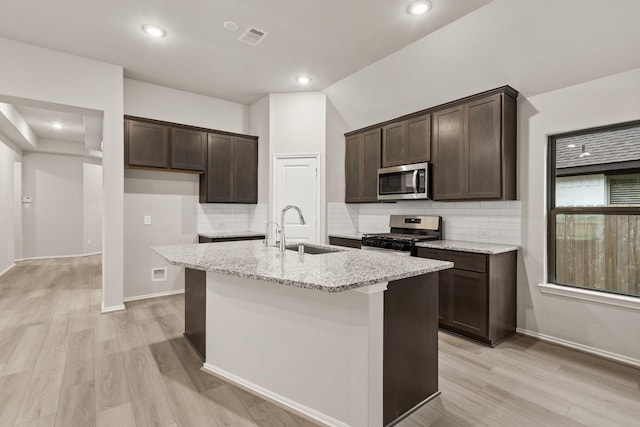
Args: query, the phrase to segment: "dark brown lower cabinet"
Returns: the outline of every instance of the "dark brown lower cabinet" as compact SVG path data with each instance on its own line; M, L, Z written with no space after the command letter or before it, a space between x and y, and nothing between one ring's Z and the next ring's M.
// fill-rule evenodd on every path
M329 244L332 245L347 247L359 249L361 248L361 240L344 238L340 237L331 237L330 235L329 240Z
M206 355L206 271L185 268L185 331L184 336L193 347L204 362Z
M439 327L489 345L495 346L516 332L516 251L489 255L418 247L416 256L454 262L454 268L439 272L438 309Z
M438 272L390 282L384 294L383 401L383 422L385 426L396 421L417 406L439 395L438 384L438 326L437 311Z

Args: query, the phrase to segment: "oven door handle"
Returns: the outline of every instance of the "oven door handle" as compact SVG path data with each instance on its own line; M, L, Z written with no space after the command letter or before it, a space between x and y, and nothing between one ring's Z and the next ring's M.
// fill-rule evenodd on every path
M413 187L413 191L414 193L418 193L418 176L419 170L415 169L413 173L412 183Z

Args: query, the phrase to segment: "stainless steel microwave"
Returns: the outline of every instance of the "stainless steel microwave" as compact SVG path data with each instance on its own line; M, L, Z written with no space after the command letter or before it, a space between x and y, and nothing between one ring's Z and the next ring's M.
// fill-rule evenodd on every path
M404 200L427 199L431 198L430 184L431 168L431 164L427 162L378 169L378 200Z

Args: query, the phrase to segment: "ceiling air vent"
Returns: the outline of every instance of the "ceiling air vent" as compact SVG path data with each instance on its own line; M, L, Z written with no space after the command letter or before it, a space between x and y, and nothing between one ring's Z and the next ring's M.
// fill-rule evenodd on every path
M264 31L254 27L248 27L242 34L239 38L239 40L254 46L260 43L268 34L268 33Z

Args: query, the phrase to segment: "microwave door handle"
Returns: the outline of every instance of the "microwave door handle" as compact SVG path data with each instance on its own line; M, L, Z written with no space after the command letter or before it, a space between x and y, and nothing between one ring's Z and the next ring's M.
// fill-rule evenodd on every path
M413 173L412 183L413 187L413 191L414 193L418 193L418 177L419 171L417 168Z

